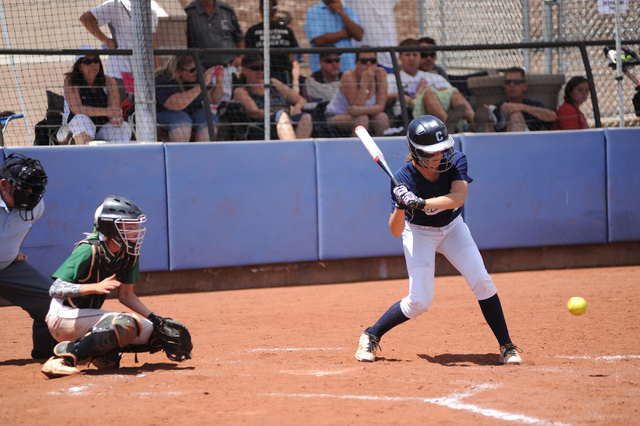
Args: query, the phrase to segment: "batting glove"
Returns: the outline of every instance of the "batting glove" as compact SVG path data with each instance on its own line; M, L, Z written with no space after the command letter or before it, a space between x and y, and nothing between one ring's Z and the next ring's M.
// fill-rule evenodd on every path
M404 183L393 188L393 193L396 199L396 208L401 210L405 210L408 206L404 204L402 199L402 195L407 194L405 193L410 192Z
M404 208L417 209L424 209L426 204L425 200L417 196L413 192L409 191L405 184L400 184L393 189L394 196L396 197L396 205L404 206Z

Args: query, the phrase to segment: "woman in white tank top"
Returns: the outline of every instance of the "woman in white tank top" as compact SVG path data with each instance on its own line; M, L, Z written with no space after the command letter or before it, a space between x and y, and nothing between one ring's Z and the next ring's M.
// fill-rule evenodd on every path
M335 125L352 131L352 136L355 136L354 129L360 124L375 135L381 136L385 130L389 128L389 120L387 115L384 111L387 98L387 90L386 71L382 68L377 66L376 54L372 52L356 52L356 69L345 71L341 79L339 87L331 101L328 105L325 112L329 125Z

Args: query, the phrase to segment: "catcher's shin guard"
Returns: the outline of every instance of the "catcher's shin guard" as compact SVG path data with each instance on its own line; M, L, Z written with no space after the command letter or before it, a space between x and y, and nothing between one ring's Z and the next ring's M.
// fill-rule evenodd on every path
M78 361L90 358L94 359L106 354L114 349L128 345L140 334L141 326L138 319L130 314L122 313L118 314L113 314L105 317L101 320L84 336L74 342L63 342L57 345L54 349L54 354L59 357L64 359L68 365L76 366Z

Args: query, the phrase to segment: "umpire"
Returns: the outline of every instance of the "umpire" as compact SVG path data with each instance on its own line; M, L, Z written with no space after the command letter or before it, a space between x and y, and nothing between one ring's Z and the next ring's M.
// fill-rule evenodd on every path
M53 280L26 262L27 256L20 249L33 223L44 214L44 203L42 199L47 181L47 176L39 161L25 156L19 153L13 153L5 160L0 169L0 296L27 311L33 319L33 348L30 355L35 359L45 359L51 356L56 343L44 321L51 301L49 290Z

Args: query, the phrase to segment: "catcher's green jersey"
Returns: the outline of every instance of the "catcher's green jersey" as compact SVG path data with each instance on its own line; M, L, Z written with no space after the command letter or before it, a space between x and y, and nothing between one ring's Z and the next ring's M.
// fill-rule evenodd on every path
M133 284L139 280L139 262L137 256L132 256L123 251L116 254L111 253L104 242L100 242L95 235L81 241L70 256L58 269L52 276L72 283L85 284L97 283L115 274L117 280L124 284ZM71 307L100 309L107 295L95 294L85 296L75 297L65 300L64 304Z

